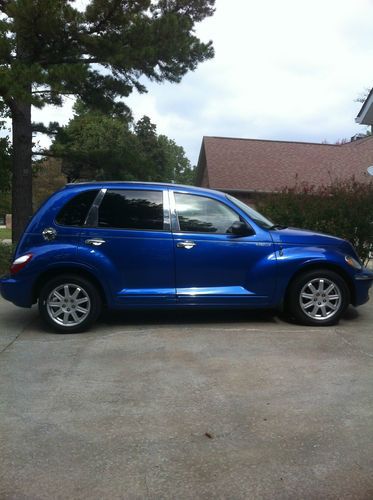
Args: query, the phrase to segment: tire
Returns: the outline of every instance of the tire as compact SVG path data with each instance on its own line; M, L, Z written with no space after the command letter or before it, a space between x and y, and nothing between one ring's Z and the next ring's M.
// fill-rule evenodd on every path
M41 290L39 296L39 311L44 323L58 333L76 333L86 331L96 320L100 314L102 307L102 300L99 292L92 282L87 279L74 274L58 276L52 279L45 284Z
M320 269L303 273L294 279L290 286L287 296L287 304L289 312L293 315L296 321L304 325L317 326L328 326L336 324L344 313L350 302L350 294L349 289L345 281L340 275L333 271L325 269Z

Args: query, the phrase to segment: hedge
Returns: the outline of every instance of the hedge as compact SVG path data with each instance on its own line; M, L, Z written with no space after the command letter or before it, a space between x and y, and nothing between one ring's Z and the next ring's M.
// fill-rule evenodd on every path
M306 184L299 184L294 187L286 188L280 192L266 195L257 202L258 209L275 222L288 226L309 229L334 235L349 240L354 246L363 262L367 263L370 254L373 250L373 182L359 182L354 178L343 181L337 181L331 186L315 188Z

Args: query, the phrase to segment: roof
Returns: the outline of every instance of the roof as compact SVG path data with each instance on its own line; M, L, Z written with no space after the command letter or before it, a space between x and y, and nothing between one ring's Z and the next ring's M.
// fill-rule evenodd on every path
M214 190L196 186L170 183L139 181L86 181L82 182L67 183L63 189L73 189L77 190L84 189L106 189L121 189L125 188L142 189L157 188L157 187L177 190L181 190L196 193L214 192ZM215 191L215 194L221 196L221 191Z
M279 141L217 137L204 137L198 164L199 171L197 184L202 186L229 191L248 191L271 192L300 183L305 183L316 186L327 185L338 179L347 179L355 176L357 180L370 180L367 171L367 167L373 164L373 136L340 145L301 142Z
M369 93L364 102L356 118L355 117L355 122L365 125L372 125L373 123L373 88L372 88Z

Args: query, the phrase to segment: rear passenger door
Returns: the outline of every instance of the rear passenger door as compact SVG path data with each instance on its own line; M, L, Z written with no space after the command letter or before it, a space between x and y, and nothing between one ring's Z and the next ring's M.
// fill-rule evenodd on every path
M168 194L158 187L143 189L137 187L115 188L100 191L100 198L92 208L87 222L90 227L83 228L79 250L80 259L91 264L110 288L115 303L126 305L137 305L175 301L173 242L170 225Z

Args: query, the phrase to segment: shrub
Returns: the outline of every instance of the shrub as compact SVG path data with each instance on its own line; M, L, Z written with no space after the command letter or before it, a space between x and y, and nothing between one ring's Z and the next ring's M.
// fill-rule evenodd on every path
M304 184L298 185L292 188L287 188L278 193L270 194L261 199L258 204L258 208L275 222L289 226L305 228L334 235L348 240L353 244L362 260L366 263L369 258L369 254L373 249L373 182L367 183L359 182L354 178L343 181L336 181L333 185L317 188Z

